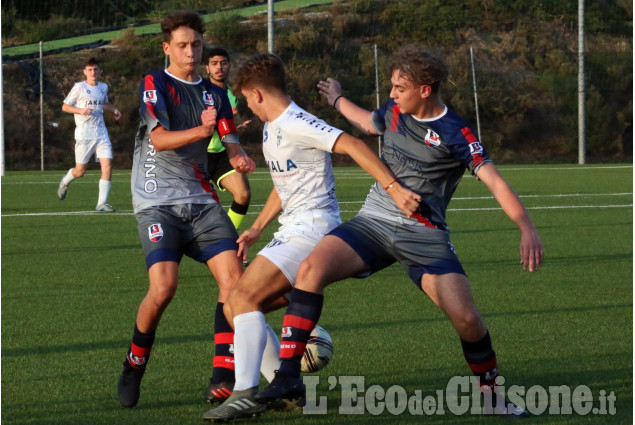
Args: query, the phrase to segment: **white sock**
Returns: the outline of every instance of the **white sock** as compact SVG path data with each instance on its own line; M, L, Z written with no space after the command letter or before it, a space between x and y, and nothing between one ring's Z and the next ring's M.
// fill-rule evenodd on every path
M245 390L259 385L261 361L267 340L266 321L263 313L259 311L255 311L237 315L234 319L234 362L236 383L235 381L234 391Z
M277 335L268 323L266 324L267 340L262 359L262 362L260 370L262 374L267 380L269 382L271 382L275 376L275 370L279 370L281 362L279 358L280 354L280 341Z
M74 175L73 177L72 170L74 169L69 169L66 175L62 178L62 182L66 185L69 185L71 181L75 179Z
M108 198L109 193L111 185L111 182L107 180L100 179L99 182L99 195L97 203L97 205L100 205L105 204Z

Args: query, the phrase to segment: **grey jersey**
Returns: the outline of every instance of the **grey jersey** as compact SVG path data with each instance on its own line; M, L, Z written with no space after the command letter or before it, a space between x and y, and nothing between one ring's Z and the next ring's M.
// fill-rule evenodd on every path
M196 82L190 82L179 79L164 71L155 71L145 77L140 87L141 105L140 109L141 121L135 140L135 144L131 183L133 206L135 213L151 206L186 204L204 204L218 202L216 194L206 177L207 171L207 148L209 137L194 142L176 149L157 152L152 144L150 133L158 124L170 131L186 130L201 125L201 112L212 105L218 111L217 120L217 127L224 143L239 143L235 130L232 109L226 92L207 80L200 79Z
M486 152L467 124L454 112L446 108L440 116L431 119L419 120L408 114L402 114L392 98L372 114L372 122L376 130L383 135L382 161L389 167L401 184L421 196L422 200L418 211L413 215L414 219L430 227L446 230L445 213L450 200L467 168L474 175L482 164L491 162ZM374 183L360 213L388 217L406 218L380 184Z

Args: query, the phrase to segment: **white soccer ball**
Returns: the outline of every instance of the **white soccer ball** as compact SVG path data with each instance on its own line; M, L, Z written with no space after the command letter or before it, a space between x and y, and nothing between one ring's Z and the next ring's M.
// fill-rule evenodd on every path
M316 372L327 366L333 356L333 343L331 338L327 331L321 327L316 325L311 333L304 352L301 362L301 372L308 373Z

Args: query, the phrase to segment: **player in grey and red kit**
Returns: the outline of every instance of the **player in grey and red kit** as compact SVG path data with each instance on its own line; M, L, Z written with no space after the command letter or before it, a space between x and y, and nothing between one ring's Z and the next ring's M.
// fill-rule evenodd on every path
M254 396L259 403L274 404L282 399L302 399L306 395L300 376L300 361L309 335L321 315L324 288L329 284L352 276L365 277L398 261L413 281L449 318L460 338L465 358L472 371L479 376L483 393L495 391L497 362L488 331L475 305L469 282L450 242L445 216L448 204L466 169L484 183L505 212L521 231L520 258L523 268L537 271L543 260L542 244L535 228L519 198L501 176L469 126L440 100L439 89L447 77L447 68L441 61L417 47L409 46L394 56L390 67L392 87L389 101L374 112L364 110L342 96L339 83L331 79L318 83L319 92L352 123L367 134L382 134L384 140L382 158L396 177L397 182L421 196L419 210L409 219L397 208L389 194L394 189L393 184L373 185L362 208L354 218L333 230L320 241L312 253L300 266L288 309L284 318L281 346L281 367L271 384ZM492 397L493 401L485 412L525 417L527 412L512 404Z
M233 285L242 274L242 266L237 255L237 232L227 214L220 206L216 194L206 178L207 158L206 147L215 128L234 167L238 172L254 172L255 164L241 149L233 120L232 110L226 91L199 76L196 70L201 60L205 24L200 16L193 12L179 11L168 15L161 25L164 37L163 48L165 54L170 56L170 66L165 70L153 72L145 77L141 85L141 122L135 141L131 185L133 205L149 275L149 289L138 309L132 341L125 359L118 386L119 402L126 407L136 406L140 395L140 385L163 311L169 304L177 289L179 264L184 254L207 265L220 286L214 326L216 347L214 378L220 383L229 375L233 380L233 358L230 352L233 332L223 314L223 303Z

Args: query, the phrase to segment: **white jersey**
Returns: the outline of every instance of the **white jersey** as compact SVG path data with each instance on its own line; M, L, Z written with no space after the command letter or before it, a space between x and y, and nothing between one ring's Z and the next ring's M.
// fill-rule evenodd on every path
M75 84L63 103L79 108L87 108L92 109L91 115L74 114L76 126L75 135L75 140L92 139L108 139L108 134L103 117L103 104L108 103L108 86L104 83L98 81L97 86L92 86L83 81Z
M339 207L335 194L335 184L330 153L342 131L329 125L304 110L292 102L280 116L271 122L266 122L263 131L263 152L276 190L281 200L283 212L279 218L281 226L280 232L284 232L285 228L306 224L310 226L313 232L325 233L331 230L334 216L339 222ZM319 220L320 215L328 215L329 220ZM325 223L322 230L320 223ZM312 223L304 223L310 219Z

